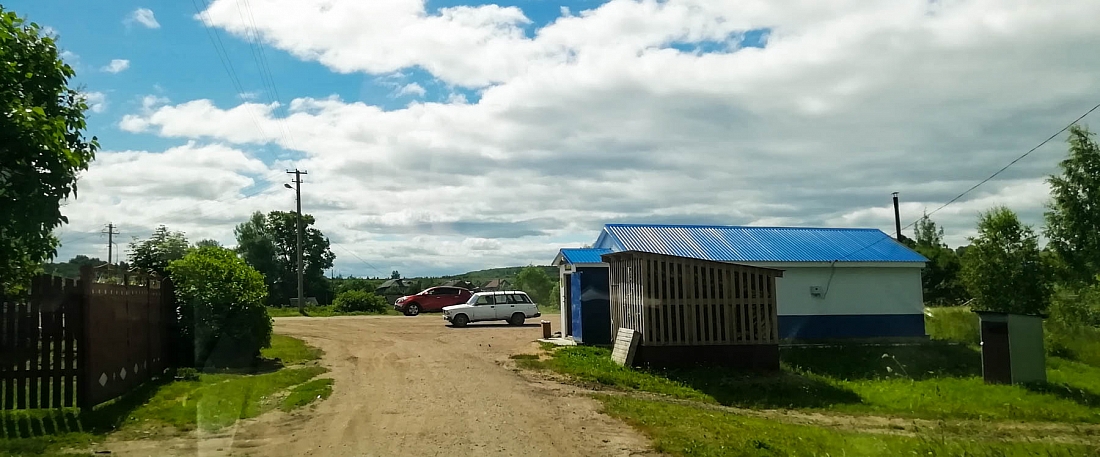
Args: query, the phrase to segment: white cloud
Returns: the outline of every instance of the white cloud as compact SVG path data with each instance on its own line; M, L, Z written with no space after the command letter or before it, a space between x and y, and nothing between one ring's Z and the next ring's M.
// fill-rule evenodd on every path
M136 23L140 24L147 28L152 29L160 28L160 23L156 20L153 10L146 8L138 8L130 13L124 21L128 25Z
M125 59L113 59L109 64L101 68L102 71L115 74L119 73L128 69L130 65L130 61Z
M397 92L397 96L414 95L419 97L423 97L426 93L426 90L419 84L415 82L402 86Z
M293 162L275 161L271 170L295 167L310 170L302 199L326 235L384 271L439 274L469 268L549 262L558 247L591 244L602 222L642 222L868 226L894 231L889 192L901 191L905 223L938 206L1002 166L1090 107L1100 87L1100 63L1082 58L1100 45L1100 32L1089 19L1100 15L1100 2L982 1L802 2L670 0L663 2L614 0L530 32L519 8L448 7L429 14L421 1L329 2L324 7L286 0L252 0L257 29L269 44L339 71L386 75L419 66L455 90L446 103L416 101L396 111L335 98L294 98L284 116L274 106L248 102L220 107L207 100L152 104L124 118L120 128L173 138L221 143L228 149L282 147L299 151ZM982 188L935 215L954 245L970 234L978 211L996 204L1010 204L1029 224L1039 224L1046 190L1041 178L1054 170L1066 147L1054 141ZM728 42L740 32L770 28L767 48L695 53L669 48L670 43ZM233 2L215 0L208 11L215 25L243 34ZM379 274L337 248L341 271ZM126 198L125 205L154 205L159 189ZM123 203L107 201L98 206L103 213L117 213ZM467 102L461 87L478 87L480 99ZM217 230L232 233L231 220Z
M90 110L95 113L101 113L105 111L107 106L107 99L106 94L99 92L87 92L83 94L86 102Z

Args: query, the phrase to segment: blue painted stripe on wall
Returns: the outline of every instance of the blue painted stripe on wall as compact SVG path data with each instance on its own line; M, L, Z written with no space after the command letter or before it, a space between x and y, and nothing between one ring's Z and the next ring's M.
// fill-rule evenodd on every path
M794 338L801 339L849 338L908 337L925 337L924 314L897 314L894 315L778 315L780 337L786 339Z

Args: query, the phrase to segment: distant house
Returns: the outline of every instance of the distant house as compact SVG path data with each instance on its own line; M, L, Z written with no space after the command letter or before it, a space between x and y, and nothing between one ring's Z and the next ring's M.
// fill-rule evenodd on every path
M494 279L489 281L481 287L481 290L488 291L494 291L505 290L511 285L509 281L505 279Z
M447 287L456 287L463 288L469 290L473 290L478 289L476 285L470 281L458 279L454 279L443 282L440 286Z
M403 295L412 284L411 282L405 279L391 279L384 282L376 288L375 293L378 295L386 296L393 295Z
M588 342L586 319L590 319L585 306L588 295L599 300L600 309L608 296L607 263L602 258L609 253L634 251L782 270L783 276L776 279L779 333L781 339L874 338L925 337L921 273L927 259L877 229L849 228L607 224L591 249L562 249L553 263L559 266L564 302L562 315L563 335L580 334ZM605 318L601 308L598 314L601 328Z

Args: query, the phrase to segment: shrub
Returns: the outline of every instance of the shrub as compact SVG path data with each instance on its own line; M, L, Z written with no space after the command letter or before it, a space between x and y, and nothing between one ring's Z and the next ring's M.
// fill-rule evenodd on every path
M348 290L338 294L333 303L336 310L340 312L361 312L382 313L386 311L388 304L384 298L376 295L374 293L361 290Z
M230 250L218 247L209 246L194 250L169 265L168 272L173 283L178 310L177 350L184 354L193 354L193 358L185 357L178 363L202 367L213 366L241 366L254 361L259 355L259 351L270 344L272 322L264 305L267 292L262 276Z

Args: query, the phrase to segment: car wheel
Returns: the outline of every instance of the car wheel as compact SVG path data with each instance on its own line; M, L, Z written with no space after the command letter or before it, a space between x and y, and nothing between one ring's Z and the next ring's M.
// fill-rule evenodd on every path
M454 327L460 327L458 328L465 327L469 322L469 318L464 314L458 314L452 318L452 323Z
M405 311L405 315L410 316L415 316L419 314L421 310L419 304L413 303L406 306Z
M523 324L525 320L525 314L517 312L512 315L508 320L509 324L518 326Z

